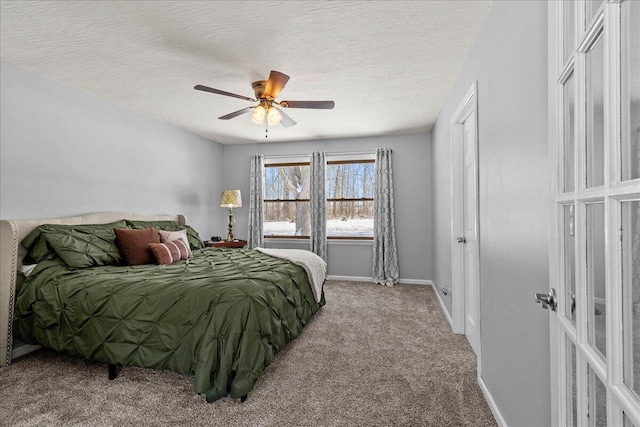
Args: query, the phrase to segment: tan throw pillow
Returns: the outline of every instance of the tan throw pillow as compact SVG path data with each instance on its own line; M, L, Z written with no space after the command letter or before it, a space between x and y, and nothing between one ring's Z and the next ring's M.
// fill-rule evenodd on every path
M155 228L139 229L133 229L113 228L116 238L116 243L120 252L124 264L132 266L136 265L151 264L155 263L155 258L149 246L150 243L160 243L160 238L158 232Z
M187 254L187 258L193 258L193 256L189 243L187 235L187 230L172 231L160 230L159 231L161 242L169 242L178 240L182 240L185 244L187 248L188 253Z
M163 265L170 264L176 261L181 260L188 259L189 248L187 244L180 239L164 243L150 243L149 245L155 257L157 263Z

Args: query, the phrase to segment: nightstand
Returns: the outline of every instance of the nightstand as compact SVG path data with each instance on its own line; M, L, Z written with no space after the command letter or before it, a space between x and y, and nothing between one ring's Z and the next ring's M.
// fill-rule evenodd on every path
M211 241L205 241L204 243L206 247L213 247L222 248L220 247L229 248L242 248L247 245L247 241L245 240L239 240L229 241L224 240L215 242Z

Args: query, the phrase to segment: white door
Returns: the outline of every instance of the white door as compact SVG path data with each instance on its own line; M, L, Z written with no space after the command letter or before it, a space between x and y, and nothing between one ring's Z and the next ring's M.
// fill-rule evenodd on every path
M550 311L552 426L640 426L640 2L633 0L566 0L562 2L549 2L549 143L553 190L550 230L550 286L557 291L557 311ZM552 298L539 295L539 299L549 303Z
M477 356L480 350L479 333L479 309L480 303L479 286L477 274L479 267L478 252L479 254L477 231L477 180L476 127L475 114L470 114L463 124L463 190L463 234L465 241L462 247L464 252L463 266L465 313L464 320L465 324L464 329L465 334Z
M452 169L452 298L452 319L454 333L464 333L476 354L479 362L481 353L479 258L478 195L477 118L477 85L474 83L454 113L451 119Z

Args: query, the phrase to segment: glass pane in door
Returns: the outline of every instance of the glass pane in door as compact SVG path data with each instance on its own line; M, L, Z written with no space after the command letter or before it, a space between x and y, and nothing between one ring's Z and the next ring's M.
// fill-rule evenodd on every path
M622 202L622 216L621 220L622 230L621 250L622 256L623 315L623 352L624 380L625 384L640 397L640 201Z
M623 427L635 427L635 426L631 421L626 414L626 413L623 412Z
M603 1L604 0L587 0L586 3L586 17L587 21L586 23L588 26L590 22L593 18L598 10L598 8L602 5Z
M563 4L563 58L565 62L574 52L576 43L575 36L575 18L576 0L565 0Z
M624 1L621 6L622 26L621 30L622 34L621 58L622 64L622 88L621 97L622 121L621 180L628 180L640 178L640 24L640 1Z
M575 162L575 77L575 73L572 72L563 85L563 172L563 189L565 193L573 192L575 187Z
M600 353L604 357L606 353L606 324L605 301L605 214L604 203L586 204L586 272L588 300L587 316L588 322L589 341Z
M566 392L567 400L566 404L567 406L567 418L566 426L577 426L577 386L576 363L576 347L568 336L565 336L566 354L566 369L567 375Z
M595 422L590 420L590 425L594 425L597 427L603 427L607 426L606 403L606 389L603 383L590 366L588 370L589 382L589 418L593 418Z
M576 312L576 303L575 299L576 291L576 276L575 272L576 266L575 241L575 218L574 213L575 209L575 205L566 205L564 208L564 216L563 220L564 224L563 240L564 246L564 266L565 294L564 300L566 304L565 309L565 315L575 326Z
M587 108L586 123L587 127L586 132L587 137L586 154L586 187L590 188L604 185L604 43L602 35L586 55L587 73Z

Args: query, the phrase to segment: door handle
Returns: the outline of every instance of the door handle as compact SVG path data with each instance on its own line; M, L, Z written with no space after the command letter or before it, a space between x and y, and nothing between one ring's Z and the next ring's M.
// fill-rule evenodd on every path
M457 243L461 243L466 244L467 240L466 241L466 237L457 237L456 240Z
M557 311L557 301L556 292L553 287L547 294L541 293L535 293L534 297L536 302L541 304L543 309L549 308L553 311Z

